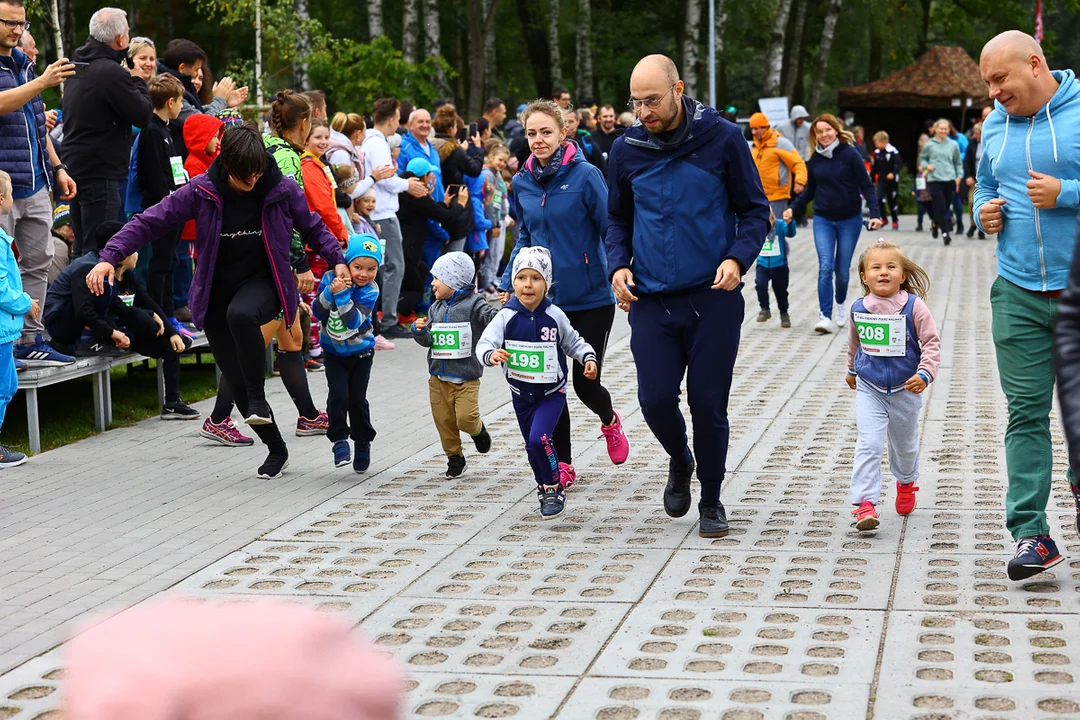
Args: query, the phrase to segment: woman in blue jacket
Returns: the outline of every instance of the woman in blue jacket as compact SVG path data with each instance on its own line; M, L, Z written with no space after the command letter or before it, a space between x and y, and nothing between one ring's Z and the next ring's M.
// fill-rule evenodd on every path
M603 359L616 305L608 278L603 238L608 224L607 187L601 172L588 162L573 143L568 142L560 108L552 102L537 100L526 107L520 118L532 153L512 181L518 214L518 238L499 286L504 304L510 298L513 285L510 271L521 247L540 246L551 252L554 282L550 291L554 304L564 311L574 329L596 350L598 370L594 381L585 377L583 365L574 363L573 386L581 401L600 418L602 436L606 439L609 455L615 465L626 461L630 444L622 430L620 415L614 411L608 391L600 384ZM564 488L573 484L576 474L571 464L570 421L568 409L560 419L553 436Z
M803 213L810 202L814 202L814 239L819 261L818 295L820 315L814 330L820 334L831 333L846 325L848 313L846 299L852 258L862 229L862 200L866 201L870 212L869 230L881 228L880 209L875 191L859 152L854 148L855 137L844 129L832 114L822 114L815 119L810 130L811 156L807 163L808 180L804 189L784 213L784 221L791 222L792 217ZM835 273L835 306L833 282Z

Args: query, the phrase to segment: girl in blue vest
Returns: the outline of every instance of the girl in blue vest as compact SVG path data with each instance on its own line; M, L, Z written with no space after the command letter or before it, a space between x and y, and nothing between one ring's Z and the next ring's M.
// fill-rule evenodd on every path
M567 354L584 366L584 376L594 380L598 370L595 350L574 329L566 315L546 297L552 285L552 259L549 251L542 247L525 247L516 254L512 268L514 295L487 327L476 346L476 355L485 366L505 365L505 373L512 392L512 400L537 484L541 515L546 520L561 515L565 505L564 491L567 485L562 481L557 453L552 439L555 427L566 407Z
M935 323L924 300L929 288L928 274L907 257L899 247L884 240L879 240L861 255L858 268L865 296L852 305L849 339L847 385L856 392L856 417L858 433L851 484L851 499L856 528L861 531L874 530L880 525L876 509L882 486L881 460L886 439L889 446L890 469L896 480L897 493L895 507L898 515L908 515L915 509L918 471L919 415L922 405L921 394L937 374L940 358L940 342Z

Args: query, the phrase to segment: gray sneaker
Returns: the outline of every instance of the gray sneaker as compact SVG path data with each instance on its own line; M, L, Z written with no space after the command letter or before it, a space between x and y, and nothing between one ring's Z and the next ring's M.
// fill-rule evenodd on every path
M790 317L788 313L780 313L781 325L782 328L790 328L791 324Z
M757 322L765 322L769 320L772 316L770 310L766 309L761 309L757 317Z

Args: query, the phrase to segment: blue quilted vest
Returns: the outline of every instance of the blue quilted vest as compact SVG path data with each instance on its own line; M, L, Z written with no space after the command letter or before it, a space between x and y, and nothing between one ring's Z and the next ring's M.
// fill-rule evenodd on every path
M921 359L921 349L913 318L912 310L916 297L913 293L909 293L907 301L900 313L905 316L907 332L906 343L906 354L902 357L886 357L867 355L860 346L854 360L854 370L859 377L890 394L895 390L903 388L906 381L916 373ZM868 313L861 297L854 302L851 309L852 313Z
M0 116L0 169L10 174L14 188L29 190L33 188L34 182L33 164L30 155L32 147L29 132L36 132L42 167L45 169L47 186L51 189L53 182L52 168L48 155L44 105L40 93L30 101L35 120L35 128L28 128L26 115L23 108ZM19 69L18 78L7 63L0 62L0 92L12 89L36 79L36 74L27 56L20 50L12 49L12 58Z

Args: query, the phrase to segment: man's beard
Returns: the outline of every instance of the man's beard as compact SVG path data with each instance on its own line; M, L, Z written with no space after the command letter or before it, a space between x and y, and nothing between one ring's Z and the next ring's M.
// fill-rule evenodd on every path
M665 117L661 120L661 127L657 132L668 132L676 129L676 122L680 105L679 106L680 101L675 100L675 104L669 116Z

